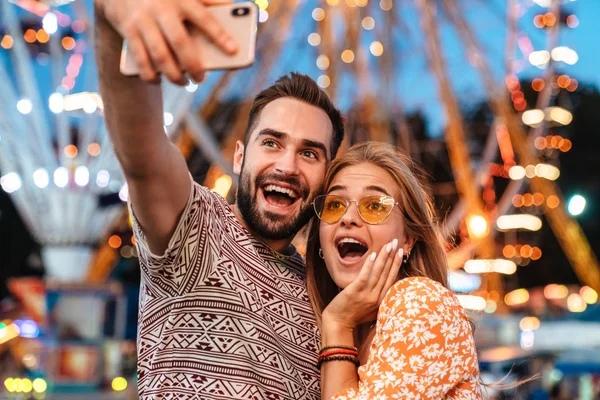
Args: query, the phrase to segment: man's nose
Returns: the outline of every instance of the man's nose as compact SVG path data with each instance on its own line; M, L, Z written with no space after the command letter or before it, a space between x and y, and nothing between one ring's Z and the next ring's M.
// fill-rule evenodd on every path
M283 174L288 175L297 175L299 171L298 172L298 167L297 158L295 152L291 151L287 151L281 155L276 162L275 166L276 170Z

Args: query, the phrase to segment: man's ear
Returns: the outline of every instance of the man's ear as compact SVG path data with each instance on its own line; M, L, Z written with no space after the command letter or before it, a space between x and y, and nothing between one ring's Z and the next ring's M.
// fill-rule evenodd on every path
M236 146L234 154L233 165L233 170L235 174L240 175L243 162L244 152L244 144L240 141L239 140L236 142Z

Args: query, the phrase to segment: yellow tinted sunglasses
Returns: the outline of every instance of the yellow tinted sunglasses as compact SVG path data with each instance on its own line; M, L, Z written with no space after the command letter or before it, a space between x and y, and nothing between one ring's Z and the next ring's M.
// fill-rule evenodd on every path
M313 205L318 218L322 221L329 224L333 224L339 221L347 211L351 204L355 203L357 207L359 215L363 221L369 224L380 224L390 215L394 207L398 204L392 196L383 195L367 196L357 201L353 200L348 200L341 196L335 195L322 195L315 198Z

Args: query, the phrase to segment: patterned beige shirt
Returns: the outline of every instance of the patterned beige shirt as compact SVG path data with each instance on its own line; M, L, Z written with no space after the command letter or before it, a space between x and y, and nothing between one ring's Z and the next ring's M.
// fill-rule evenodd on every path
M289 257L274 252L243 228L223 198L194 182L189 200L164 255L158 256L150 253L145 236L130 209L142 272L141 282L138 345L138 385L141 399L221 400L226 399L320 399L320 375L315 366L320 340L306 290L304 264L299 254Z

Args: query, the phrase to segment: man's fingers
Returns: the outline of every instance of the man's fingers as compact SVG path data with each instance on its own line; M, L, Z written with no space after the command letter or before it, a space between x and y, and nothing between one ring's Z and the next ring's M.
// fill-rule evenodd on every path
M187 72L194 81L199 82L203 80L204 76L204 69L202 65L199 49L194 46L194 42L189 31L179 20L177 15L170 14L166 14L158 17L158 23L168 42L169 47L175 55L180 69Z
M238 47L231 37L209 11L207 7L233 2L226 0L181 0L177 2L164 3L159 1L148 1L145 7L126 17L129 26L125 28L124 36L127 40L143 80L150 81L156 79L158 74L162 74L171 81L182 86L188 82L184 74L188 74L191 79L197 82L202 82L205 73L201 58L201 49L196 49L197 44L185 24L188 23L213 42L226 53L231 54L235 53Z
M182 6L184 9L186 20L190 22L211 40L222 50L228 54L235 54L238 49L238 45L224 29L216 19L212 16L207 7L199 5L197 2L185 2Z
M138 28L146 47L149 51L151 59L156 69L166 76L171 81L175 83L183 83L184 76L178 65L175 57L169 48L165 39L161 33L158 25L153 21L146 18Z
M157 79L158 75L151 61L143 41L138 34L130 36L127 40L127 46L133 57L138 68L140 77L145 81L152 81Z

